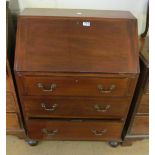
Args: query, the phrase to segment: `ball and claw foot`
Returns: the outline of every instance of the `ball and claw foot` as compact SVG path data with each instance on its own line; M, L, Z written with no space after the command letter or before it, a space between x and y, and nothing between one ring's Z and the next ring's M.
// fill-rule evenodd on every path
M110 141L109 144L111 147L115 147L119 146L119 142L115 141Z
M30 139L26 140L26 142L31 146L36 146L38 143L38 141Z

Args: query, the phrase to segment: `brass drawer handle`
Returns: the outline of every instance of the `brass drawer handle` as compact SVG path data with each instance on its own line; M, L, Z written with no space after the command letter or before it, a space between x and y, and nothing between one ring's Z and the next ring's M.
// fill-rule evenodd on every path
M58 129L51 130L49 131L48 129L44 128L42 130L43 135L44 134L45 134L49 136L53 136L57 134L58 133Z
M113 89L114 91L116 87L117 86L113 84L108 88L110 89L104 89L104 86L100 84L96 87L98 88L99 92L103 94L104 93L112 93Z
M105 112L109 109L110 109L111 106L109 105L103 105L101 106L97 104L95 104L94 107L96 111L101 112Z
M39 83L37 84L38 88L41 88L43 92L44 91L48 91L52 92L56 87L56 84L52 84L48 87L45 87L42 83Z
M58 105L59 104L54 104L50 107L52 108L47 108L47 107L45 103L41 103L41 107L46 111L54 111Z
M108 131L106 130L108 129L105 129L98 131L94 129L92 129L91 132L96 136L101 136Z

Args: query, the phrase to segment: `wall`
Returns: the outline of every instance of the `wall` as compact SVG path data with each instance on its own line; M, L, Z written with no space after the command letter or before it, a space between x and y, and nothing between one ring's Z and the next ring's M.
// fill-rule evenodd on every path
M138 21L138 30L139 34L144 31L145 25L146 11L147 5L147 1L149 0L10 0L11 5L10 6L13 12L18 12L18 5L19 7L19 11L21 11L25 8L71 8L90 9L111 10L127 10L131 12L137 17Z

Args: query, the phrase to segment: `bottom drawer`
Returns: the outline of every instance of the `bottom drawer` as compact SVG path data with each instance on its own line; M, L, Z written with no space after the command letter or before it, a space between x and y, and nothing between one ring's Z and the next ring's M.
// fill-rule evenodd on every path
M33 139L39 140L44 139L49 140L47 139L64 140L119 140L121 139L121 135L123 124L120 122L101 121L77 120L59 120L61 121L55 120L40 120L36 119L38 120L30 120L27 122L28 136Z
M149 116L136 116L134 119L133 124L131 130L131 134L136 135L148 135L149 133Z
M6 116L6 128L9 129L19 129L20 127L18 116L16 113L7 113Z

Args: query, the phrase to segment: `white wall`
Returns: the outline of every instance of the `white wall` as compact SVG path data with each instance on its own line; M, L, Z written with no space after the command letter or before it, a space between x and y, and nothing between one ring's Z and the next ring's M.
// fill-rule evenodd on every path
M149 0L18 0L20 9L21 10L25 8L72 8L87 9L91 9L110 10L127 10L131 12L137 17L138 21L138 29L139 33L143 32L143 31L145 27L145 19L146 15L147 1ZM13 5L15 2L12 1L18 1L16 0L11 0Z

